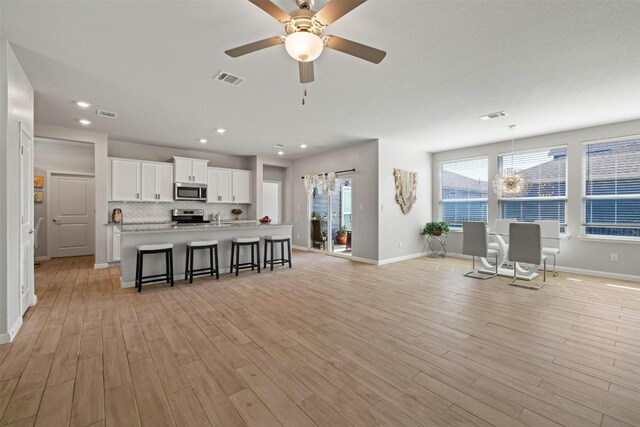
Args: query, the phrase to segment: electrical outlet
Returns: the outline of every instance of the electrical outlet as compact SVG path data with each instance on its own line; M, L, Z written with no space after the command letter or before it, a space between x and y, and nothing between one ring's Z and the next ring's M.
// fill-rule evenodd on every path
M401 248L403 248L403 243L401 240L399 243L399 248L403 249Z
M618 254L614 253L611 253L610 256L610 261L613 262L618 262Z
M297 241L298 240L300 239L300 235L298 233L296 236Z
M384 204L381 204L381 211L384 211Z

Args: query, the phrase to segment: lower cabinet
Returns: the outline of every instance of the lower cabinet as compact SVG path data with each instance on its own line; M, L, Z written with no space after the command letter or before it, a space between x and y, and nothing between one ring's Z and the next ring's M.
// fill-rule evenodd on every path
M121 232L120 227L116 226L109 226L107 233L107 262L119 262L121 258Z

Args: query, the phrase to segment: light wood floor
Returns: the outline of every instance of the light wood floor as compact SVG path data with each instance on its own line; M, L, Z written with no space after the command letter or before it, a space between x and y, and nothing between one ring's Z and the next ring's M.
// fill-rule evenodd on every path
M19 426L131 426L282 425L291 426L402 425L599 426L640 425L640 284L564 274L539 291L509 287L507 278L479 281L461 276L469 263L460 260L423 258L384 266L371 266L316 254L295 252L293 268L259 274L243 271L239 278L223 275L219 281L199 277L191 286L180 280L173 289L162 285L145 286L141 294L119 288L118 269L92 270L93 258L87 257L46 261L36 270L38 304L26 314L23 328L13 344L0 346L0 424Z

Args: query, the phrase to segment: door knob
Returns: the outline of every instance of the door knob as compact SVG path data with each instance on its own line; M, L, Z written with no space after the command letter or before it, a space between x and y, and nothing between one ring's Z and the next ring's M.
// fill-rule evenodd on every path
M33 228L32 230L31 228L28 233L31 234L35 233L34 232Z
M55 218L51 220L54 222L58 222L60 220Z

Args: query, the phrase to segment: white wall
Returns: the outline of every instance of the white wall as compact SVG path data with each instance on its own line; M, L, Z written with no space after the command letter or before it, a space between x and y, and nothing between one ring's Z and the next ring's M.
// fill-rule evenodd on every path
M107 267L107 260L106 227L104 226L108 221L107 192L107 134L85 130L47 125L36 123L35 130L35 136L40 138L89 143L93 144L94 150L94 160L95 210L96 214L95 221L95 262L97 267Z
M567 187L567 218L569 239L560 241L561 253L558 259L558 265L569 268L594 271L627 276L640 277L640 242L626 243L585 239L581 237L582 207L582 156L583 142L616 137L640 134L640 120L619 123L516 140L516 150L523 150L563 145L568 146L567 159L568 180ZM439 162L486 155L489 160L489 180L498 173L497 155L511 151L511 141L440 152L433 154L433 218L439 218ZM488 204L489 225L499 217L499 210L497 198L494 192L490 190ZM461 253L462 233L450 233L447 244L448 250L454 253ZM619 262L610 262L610 253L618 253Z
M277 158L269 158L261 156L254 156L251 160L251 168L253 171L253 200L254 202L250 208L249 217L257 219L262 218L262 184L263 180L269 180L264 175L271 176L272 172L269 168L274 167L284 170L285 175L282 189L284 206L281 215L281 224L292 224L293 219L292 194L295 181L293 170L293 162L285 159Z
M379 148L379 261L387 260L421 254L426 252L426 242L424 237L419 235L423 225L431 219L432 205L431 188L432 190L431 157L429 153L388 141L380 141ZM395 185L394 172L395 168L418 173L417 200L409 214L403 214L395 199Z
M251 166L250 157L242 156L234 156L215 153L193 149L189 150L177 148L119 141L109 139L108 153L109 157L116 157L150 161L167 162L173 162L173 156L209 160L208 167L215 167L250 170Z
M378 141L374 140L330 152L308 157L293 162L293 244L297 246L308 247L310 238L310 214L308 204L308 195L305 190L301 177L305 175L350 169L355 168L353 195L353 208L352 253L353 257L373 261L378 261Z
M33 134L34 91L25 73L7 40L0 38L0 210L0 343L6 342L14 337L21 324L20 307L19 272L20 268L18 252L20 238L20 210L18 204L20 196L16 178L19 174L20 157L19 150L20 141L19 122Z
M43 190L44 194L43 203L34 203L34 225L40 218L44 218L38 233L38 247L35 253L36 258L47 258L47 233L48 225L47 208L50 195L50 184L46 178L48 171L94 174L94 148L92 144L85 143L35 138L34 175L40 175L45 177Z

